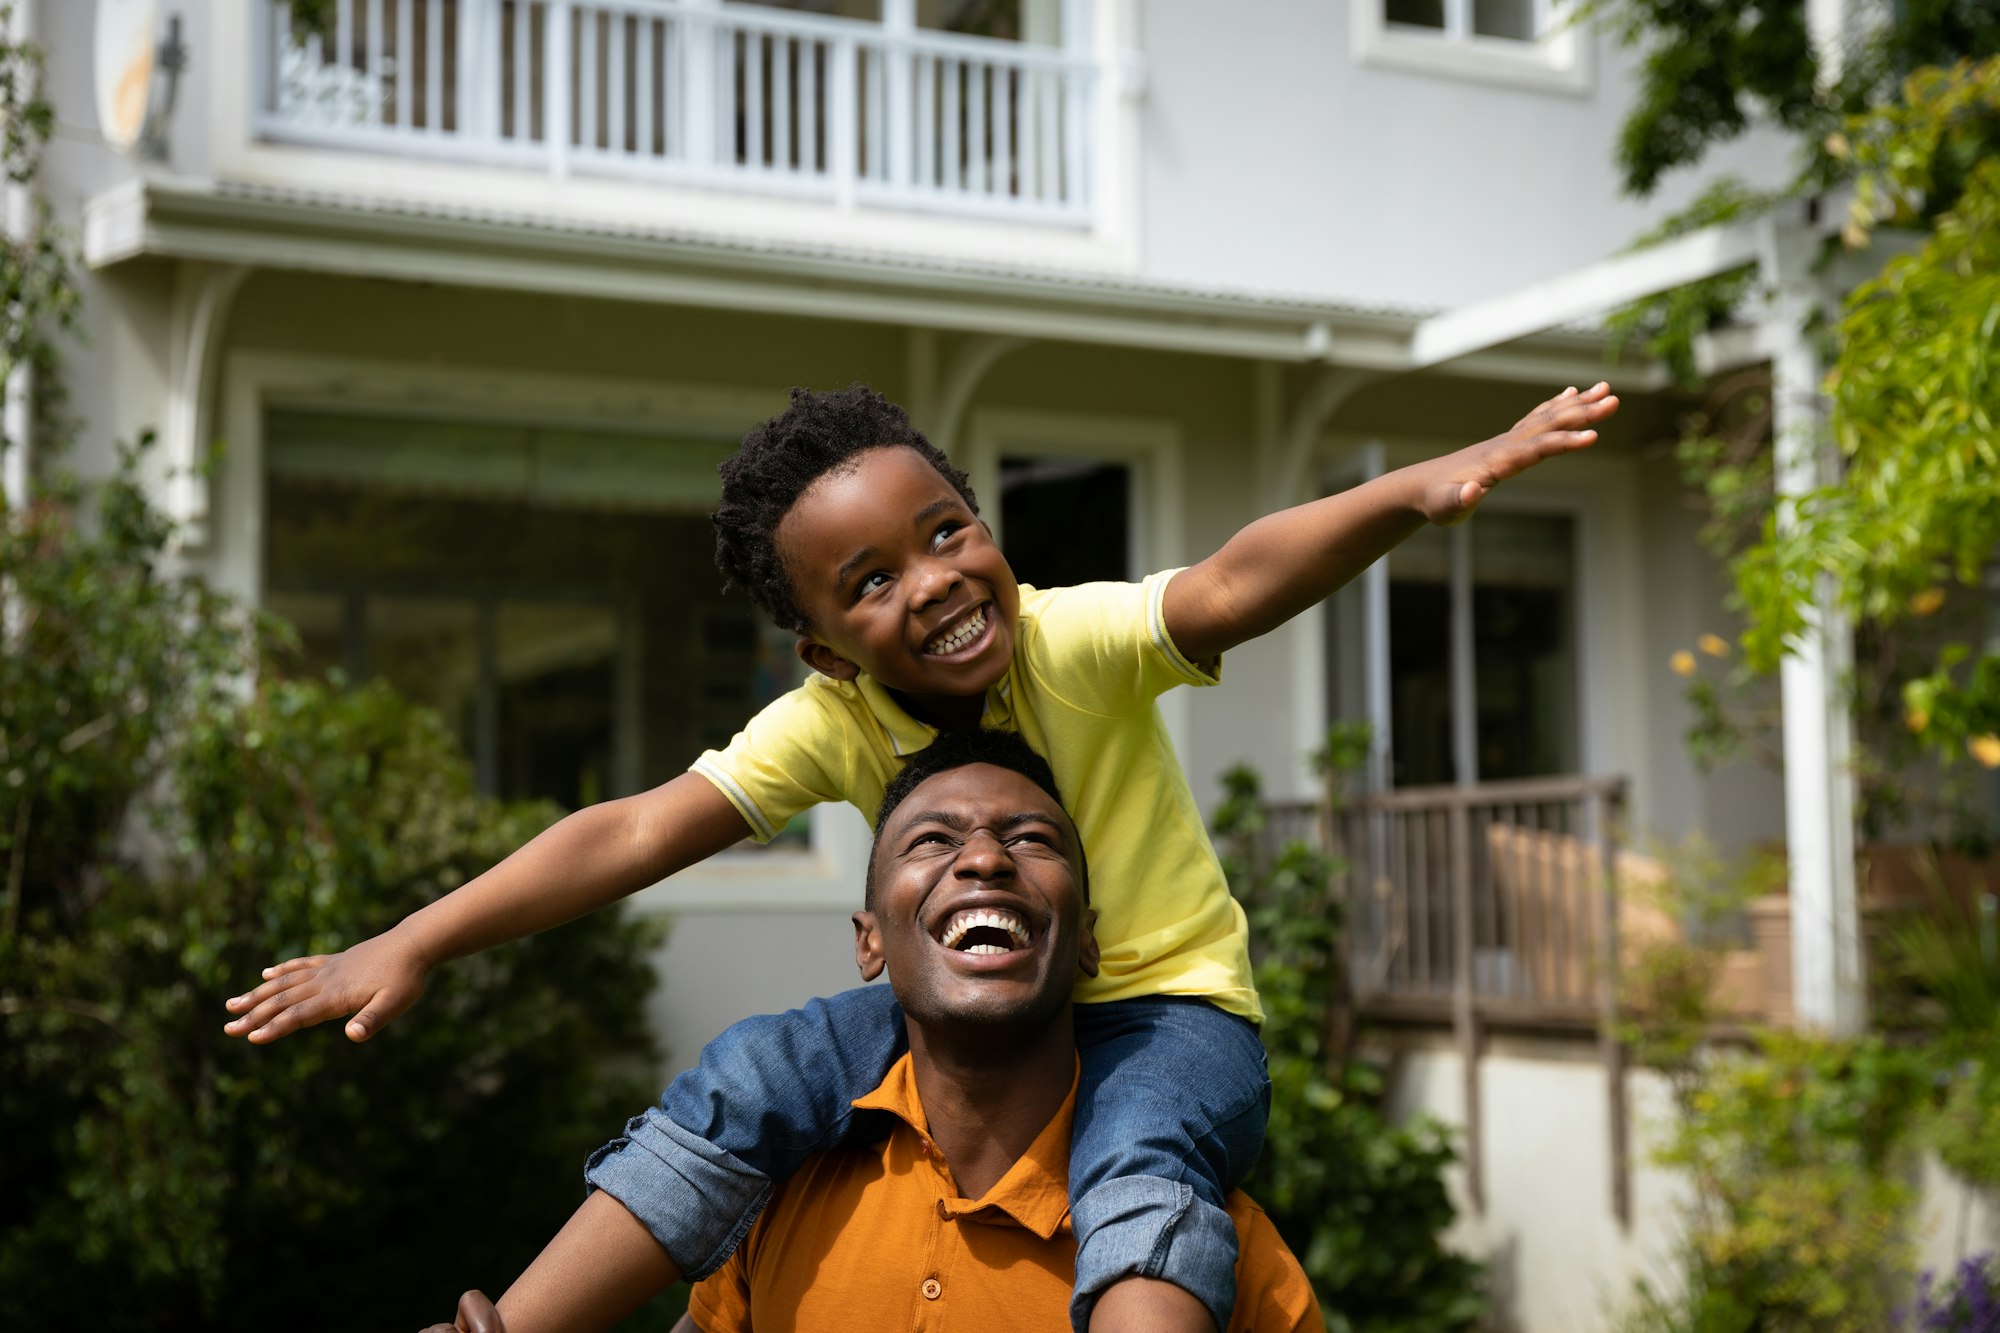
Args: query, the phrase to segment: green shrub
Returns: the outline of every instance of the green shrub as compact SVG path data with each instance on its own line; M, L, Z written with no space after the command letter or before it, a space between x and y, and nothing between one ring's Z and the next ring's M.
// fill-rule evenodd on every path
M1328 892L1333 864L1301 842L1290 843L1268 859L1258 850L1265 822L1257 774L1239 766L1224 777L1228 797L1213 822L1231 882L1249 917L1273 1092L1270 1120L1262 1156L1247 1186L1300 1260L1319 1295L1329 1328L1340 1333L1424 1333L1474 1328L1485 1314L1481 1266L1444 1248L1439 1239L1456 1215L1442 1176L1455 1157L1446 1128L1431 1120L1393 1126L1382 1111L1383 1072L1348 1057L1337 909Z
M384 927L474 875L546 825L555 811L482 799L440 721L377 685L355 689L278 678L248 617L193 582L159 574L170 531L146 502L131 458L119 476L94 489L58 482L0 525L0 578L11 598L0 676L0 1034L0 1327L154 1329L410 1327L449 1311L463 1287L502 1288L580 1201L580 1159L654 1094L642 1002L652 985L649 933L609 913L439 970L423 1003L377 1040L354 1047L332 1023L261 1049L222 1035L222 1002L276 958L337 948Z
M1913 1270L1908 1223L1914 1192L1909 1135L1928 1082L1920 1056L1875 1039L1840 1041L1793 1034L1765 1034L1754 1053L1717 1056L1687 1085L1674 1129L1657 1160L1687 1173L1694 1187L1683 1257L1685 1291L1664 1296L1642 1285L1626 1328L1676 1333L1872 1333L1891 1326L1893 1309Z

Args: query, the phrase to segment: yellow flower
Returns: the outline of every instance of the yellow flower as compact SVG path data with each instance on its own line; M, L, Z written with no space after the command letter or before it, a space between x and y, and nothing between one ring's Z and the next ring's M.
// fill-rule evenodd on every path
M1928 712L1922 709L1912 708L1906 712L1905 717L1906 726L1912 733L1921 733L1928 728L1930 718Z
M1850 155L1851 146L1846 136L1836 130L1826 136L1824 142L1825 151L1832 157L1839 160L1844 160Z
M2000 736L1989 733L1971 738L1967 741L1967 747L1974 760L1984 767L1991 769L2000 767Z
M1909 601L1909 609L1914 616L1929 616L1939 610L1945 600L1946 595L1944 589L1934 586L1914 594Z
M1698 639L1698 646L1702 652L1712 657L1719 658L1726 657L1730 651L1728 642L1714 633L1705 633Z
M1673 653L1670 659L1670 666L1675 673L1685 677L1691 677L1696 674L1698 667L1694 654L1688 650L1682 649Z

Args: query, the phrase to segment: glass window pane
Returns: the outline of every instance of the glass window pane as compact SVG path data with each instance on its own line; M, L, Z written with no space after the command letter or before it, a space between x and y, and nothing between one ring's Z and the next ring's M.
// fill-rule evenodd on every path
M1129 465L1092 459L1008 457L1001 462L1001 527L1006 555L1017 578L1042 589L1101 580L1127 580L1140 573L1130 568L1132 479Z
M377 674L439 710L465 746L486 786L505 796L547 796L569 807L669 781L706 748L723 745L750 716L802 677L789 637L771 630L741 593L724 593L713 563L712 499L693 494L695 456L711 452L707 444L453 423L270 413L265 558L269 605L308 639L305 664L311 671L345 664L359 678Z
M495 670L498 693L498 790L509 797L550 799L570 810L591 804L620 789L615 777L618 617L611 608L555 602L502 602L495 615Z
M881 17L881 0L754 0L759 5L816 14L879 22Z
M480 677L479 612L476 603L463 599L392 597L367 598L363 634L366 675L384 679L404 695L437 711L460 738L469 757L476 753Z
M358 665L354 660L347 621L348 599L338 595L276 592L267 596L263 607L291 625L299 638L299 656L295 665L303 674L317 676L337 668L353 671Z
M1060 43L1060 17L1059 0L916 0L916 19L918 27L1009 40L1028 40L1052 45ZM1024 23L1031 28L1049 28L1047 35L1039 31L1024 35Z
M1473 31L1478 35L1529 41L1536 40L1536 0L1473 0Z
M1445 27L1445 0L1385 0L1384 17L1389 24L1412 26L1441 30Z
M1455 780L1452 739L1450 548L1450 533L1443 528L1425 527L1393 552L1389 562L1391 782L1398 787L1444 784Z
M1528 515L1487 512L1472 520L1478 764L1481 781L1574 772L1577 767L1577 659L1574 631L1575 569L1575 520L1563 515Z

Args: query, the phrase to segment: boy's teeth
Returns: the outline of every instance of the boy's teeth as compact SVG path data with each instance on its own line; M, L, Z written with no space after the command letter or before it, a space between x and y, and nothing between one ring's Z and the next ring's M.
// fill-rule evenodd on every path
M986 610L982 606L952 630L926 644L925 651L931 655L944 655L958 650L973 641L984 629L986 622Z

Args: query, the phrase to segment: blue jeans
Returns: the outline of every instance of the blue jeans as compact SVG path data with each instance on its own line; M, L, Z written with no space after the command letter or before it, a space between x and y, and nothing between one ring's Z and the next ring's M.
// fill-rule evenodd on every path
M1081 1066L1070 1160L1071 1219L1078 1245L1072 1321L1082 1331L1097 1295L1128 1275L1163 1278L1192 1293L1226 1328L1234 1298L1235 1228L1222 1207L1225 1194L1245 1177L1261 1147L1271 1096L1261 1043L1252 1024L1193 997L1148 997L1074 1007ZM889 1129L885 1112L857 1112L850 1102L872 1091L907 1048L902 1014L886 984L811 1001L802 1009L744 1020L707 1045L697 1067L678 1076L657 1106L630 1121L623 1136L591 1155L585 1181L612 1194L644 1223L690 1281L712 1274L740 1244L775 1187L815 1151L876 1141Z

